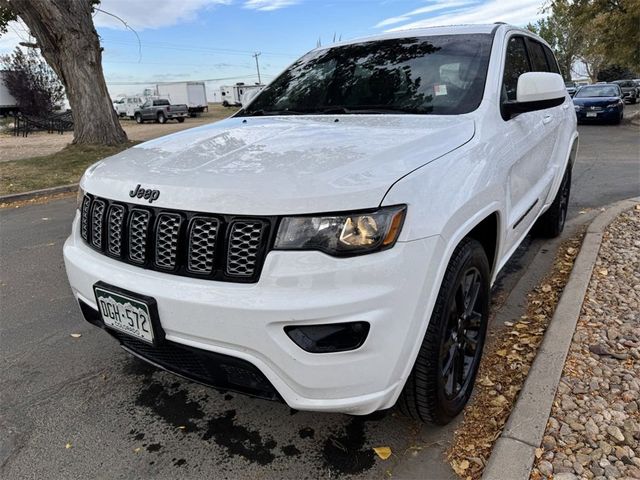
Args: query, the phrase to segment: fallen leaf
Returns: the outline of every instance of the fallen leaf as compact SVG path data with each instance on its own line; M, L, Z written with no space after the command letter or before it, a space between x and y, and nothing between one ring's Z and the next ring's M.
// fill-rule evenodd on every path
M453 468L456 473L461 476L465 474L466 470L469 468L470 464L468 460L465 459L459 462L456 462L453 464Z
M536 448L535 453L535 457L539 459L541 458L544 452L544 449L542 448Z
M178 426L177 428L182 430L186 429L186 426Z
M576 249L572 247L571 247L567 249L567 253L570 255L574 254L576 251Z
M66 449L70 449L72 448L72 444L69 442L67 442L65 446Z
M496 354L502 357L506 356L508 352L507 351L506 349L503 349L496 351Z
M75 338L80 338L82 335L78 333L73 333L69 335L72 337Z
M489 378L485 376L478 382L480 385L489 387L495 385Z
M599 271L598 271L601 275L606 276L608 275L608 270L605 268L601 268L603 269L599 269Z
M512 326L515 324L512 322L506 321L503 323L507 326Z
M137 447L133 449L134 453L139 453L141 449L141 447Z
M385 446L386 447L374 447L373 449L374 451L378 456L380 458L383 460L386 460L391 456L392 452L390 448Z
M552 287L550 285L546 284L542 286L542 292L547 293L551 291L552 289Z

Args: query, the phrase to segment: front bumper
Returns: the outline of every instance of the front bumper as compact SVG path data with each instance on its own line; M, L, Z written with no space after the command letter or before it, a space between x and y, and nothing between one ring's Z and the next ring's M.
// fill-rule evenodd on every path
M87 246L79 237L77 217L71 234L64 247L64 258L70 284L77 299L97 310L92 286L100 281L156 299L161 324L167 341L243 360L259 370L288 405L295 409L363 414L393 406L411 369L430 316L443 245L440 236L398 244L386 251L352 258L334 258L319 252L272 251L267 256L260 279L256 284L239 284L182 277L146 270L106 257ZM370 323L370 331L363 345L352 351L319 354L303 351L284 332L284 326L338 323L364 321Z
M601 121L614 121L620 118L622 111L618 108L608 108L595 112L584 110L576 111L577 120L581 122L585 122L592 121L596 122ZM594 113L598 114L595 117L587 116L587 113Z

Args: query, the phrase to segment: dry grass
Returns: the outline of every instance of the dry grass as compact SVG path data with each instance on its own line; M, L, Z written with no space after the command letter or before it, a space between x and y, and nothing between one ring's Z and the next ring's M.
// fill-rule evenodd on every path
M80 145L70 145L53 154L29 159L10 161L0 163L0 195L23 192L51 187L77 183L87 167L99 160L117 153L134 145L133 141L127 144L119 146Z
M123 126L132 140L126 145L114 147L95 145L52 145L53 152L45 155L0 162L0 195L23 192L51 187L77 183L86 168L94 162L115 154L144 140L148 140L181 130L213 122L227 117L236 112L238 108L226 108L219 105L209 104L209 111L196 118L189 118L183 123L169 123L164 125L149 123L138 125L134 121L123 120ZM8 140L16 141L28 157L29 142L39 140L36 134L26 138L4 137ZM71 140L71 136L48 135L46 139L53 144Z
M464 420L455 433L453 443L447 454L451 466L460 477L469 480L480 479L496 439L499 437L519 394L565 285L573 268L573 264L581 246L584 232L580 232L562 244L558 250L552 270L528 296L526 314L512 322L505 323L507 327L497 340L485 346L485 351L477 378L473 400L464 411Z

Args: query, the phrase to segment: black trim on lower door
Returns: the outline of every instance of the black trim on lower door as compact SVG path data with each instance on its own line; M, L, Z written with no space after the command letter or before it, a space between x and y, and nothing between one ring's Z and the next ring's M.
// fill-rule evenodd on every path
M537 198L535 201L525 212L511 228L516 229L518 226L526 217L533 209L537 204L539 200Z

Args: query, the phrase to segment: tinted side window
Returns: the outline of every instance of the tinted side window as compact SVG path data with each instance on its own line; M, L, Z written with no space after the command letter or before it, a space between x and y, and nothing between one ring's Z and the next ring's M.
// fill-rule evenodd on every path
M543 49L543 45L535 41L529 40L528 43L529 50L533 71L544 72L551 71L548 66L544 50Z
M517 82L520 75L531 70L523 37L515 37L510 39L507 47L501 99L503 102L508 100L512 101L516 101L517 86Z
M556 73L561 74L557 61L553 53L552 52L547 46L543 45L543 47L545 54L547 58L547 62L549 66L549 71L553 73Z

